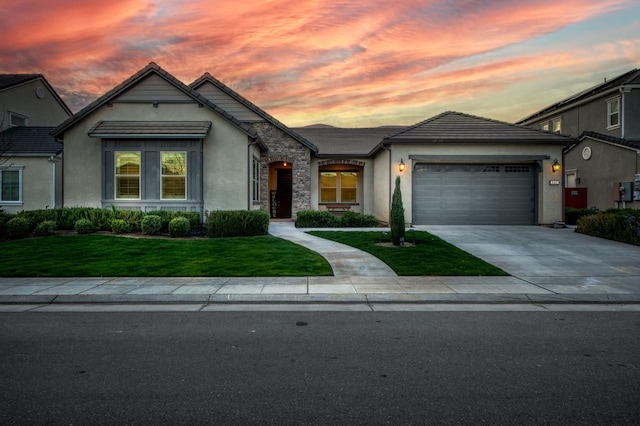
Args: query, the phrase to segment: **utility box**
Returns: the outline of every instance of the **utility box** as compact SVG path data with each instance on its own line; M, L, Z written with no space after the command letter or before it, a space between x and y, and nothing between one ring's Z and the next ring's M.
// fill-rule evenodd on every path
M613 184L613 191L614 201L618 201L622 202L633 201L634 197L634 182L618 182Z
M582 209L587 208L587 188L565 188L565 207L577 209Z

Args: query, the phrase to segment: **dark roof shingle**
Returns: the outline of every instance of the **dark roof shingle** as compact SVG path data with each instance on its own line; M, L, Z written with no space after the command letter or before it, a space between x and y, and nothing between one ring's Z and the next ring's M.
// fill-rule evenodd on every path
M372 150L385 136L405 128L401 126L387 126L372 128L338 128L330 127L310 127L294 128L294 130L315 144L319 148L318 156L349 156L366 157Z
M141 137L172 137L195 138L204 138L211 128L211 122L207 121L181 121L175 122L153 121L100 121L93 126L88 132L89 136L105 138L114 137L128 137L132 138Z
M0 134L1 142L9 155L27 154L58 155L62 150L62 144L56 141L51 134L53 127L29 126L31 127L14 127L6 129Z

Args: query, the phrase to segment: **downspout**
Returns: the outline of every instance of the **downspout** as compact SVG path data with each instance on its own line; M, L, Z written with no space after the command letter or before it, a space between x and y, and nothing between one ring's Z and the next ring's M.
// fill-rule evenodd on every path
M391 169L392 163L392 156L391 149L383 144L381 144L382 149L386 150L389 154L388 159L389 184L388 195L388 219L390 222L391 218L391 210L392 190L393 183L392 174L392 167Z
M247 210L252 210L252 195L253 183L252 179L253 157L251 153L251 149L252 145L256 145L258 143L258 139L254 139L254 141L249 143L247 147L248 169L248 206Z

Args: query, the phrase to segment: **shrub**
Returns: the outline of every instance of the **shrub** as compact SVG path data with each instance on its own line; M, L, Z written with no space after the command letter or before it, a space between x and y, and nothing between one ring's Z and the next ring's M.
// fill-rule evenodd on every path
M598 213L598 210L594 208L586 209L576 209L568 207L565 210L565 224L575 225L580 218L586 216L596 214Z
M56 230L57 226L56 222L51 220L47 220L38 224L35 229L35 235L41 237L54 235Z
M25 238L29 233L29 223L26 219L19 217L14 217L8 221L6 225L7 229L7 236L12 239L16 239Z
M305 211L298 211L295 226L302 228L336 227L340 226L340 220L328 211L315 211L307 210Z
M162 221L160 216L153 214L148 214L141 220L141 230L143 234L151 235L155 235L159 234L162 228Z
M174 217L169 223L169 233L172 238L178 237L186 237L190 236L190 223L188 219L184 217Z
M378 221L376 217L372 215L364 215L360 213L356 212L346 211L339 221L341 227L374 227L378 225Z
M141 211L133 210L115 210L115 208L112 212L112 226L113 224L113 220L117 220L116 219L125 221L129 225L129 230L124 232L137 232L141 231L141 222L145 215L145 213ZM112 228L113 231L113 225Z
M269 214L265 211L259 210L237 210L235 211L216 211L208 213L207 218L207 236L212 237L232 237L262 235L267 235L270 218Z
M601 213L582 217L577 222L576 232L617 241L628 243L636 245L640 245L640 211L636 210L622 210L618 211Z
M404 211L400 186L400 178L398 175L395 182L395 188L392 197L392 204L390 218L390 225L393 245L398 246L404 238L405 234L405 228Z
M125 220L123 219L113 219L111 222L111 228L112 232L119 234L126 233L130 232L131 228L130 224Z
M87 234L96 232L97 229L91 220L84 218L80 218L82 219L79 219L75 222L74 227L75 231L79 234Z
M12 218L16 216L5 212L4 210L0 209L0 239L3 238L7 237L7 225L8 221L12 219Z

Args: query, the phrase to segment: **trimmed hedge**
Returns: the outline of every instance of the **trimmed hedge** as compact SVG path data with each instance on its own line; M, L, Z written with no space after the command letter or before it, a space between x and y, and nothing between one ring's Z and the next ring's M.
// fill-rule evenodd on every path
M174 217L169 223L168 229L169 233L172 238L181 237L186 237L190 236L190 225L189 220L185 217Z
M97 228L91 220L85 218L81 218L76 221L74 225L74 228L78 234L87 234L96 232Z
M215 211L207 213L207 236L212 238L221 237L233 237L248 236L267 235L269 226L270 216L266 211L258 210L236 210L234 211Z
M57 225L54 221L46 220L48 221L44 221L37 225L35 231L35 235L41 237L54 235L57 227Z
M8 237L7 232L7 224L15 215L8 213L1 209L0 210L0 239L6 238Z
M122 219L113 219L111 222L111 231L117 234L127 233L130 232L131 226L126 220Z
M578 209L567 207L565 210L565 223L571 225L576 225L578 220L583 217L599 213L598 209L593 208L589 209L590 208L584 209Z
M29 225L28 221L22 218L18 217L14 217L8 221L6 225L7 229L7 236L11 239L18 239L25 238L30 234Z
M340 218L327 211L315 211L307 210L298 212L295 226L301 228L324 228L347 227L374 227L378 226L378 221L376 217L372 215L364 215L357 212L346 211Z
M143 234L151 235L155 235L159 234L162 228L162 220L160 216L153 214L148 214L142 219L141 224L141 229Z
M577 222L576 232L617 241L636 245L640 245L640 210L626 209L622 210L609 210L603 213L581 217Z

